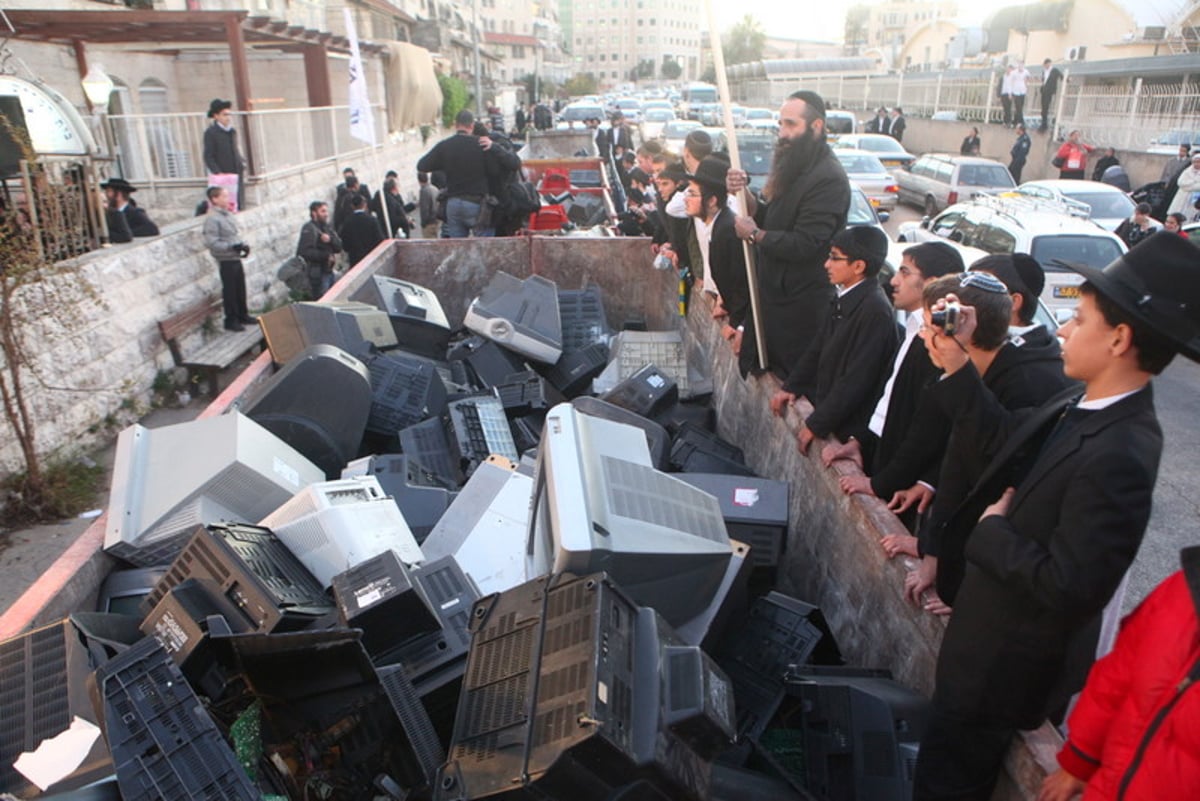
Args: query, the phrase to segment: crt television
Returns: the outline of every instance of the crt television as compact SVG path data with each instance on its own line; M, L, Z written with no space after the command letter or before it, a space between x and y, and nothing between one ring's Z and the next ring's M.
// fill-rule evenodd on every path
M580 575L604 569L637 603L655 608L672 626L682 624L703 612L719 588L733 553L719 504L713 496L652 467L644 432L638 428L582 414L569 404L559 404L548 413L539 452L527 552L529 577L567 571Z

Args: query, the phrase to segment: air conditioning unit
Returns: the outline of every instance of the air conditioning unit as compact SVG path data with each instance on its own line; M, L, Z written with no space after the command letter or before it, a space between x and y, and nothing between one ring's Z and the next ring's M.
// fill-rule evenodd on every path
M1166 37L1166 26L1146 26L1142 32L1144 40L1164 40Z
M1068 48L1065 54L1065 60L1070 61L1081 61L1085 60L1087 49L1086 45L1076 45Z

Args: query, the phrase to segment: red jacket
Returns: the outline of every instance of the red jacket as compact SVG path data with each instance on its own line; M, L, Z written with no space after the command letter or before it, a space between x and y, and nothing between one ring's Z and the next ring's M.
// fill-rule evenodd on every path
M1094 665L1069 723L1069 739L1057 759L1069 773L1087 782L1083 801L1193 801L1200 797L1200 569L1200 546L1182 552L1183 569L1167 578L1125 621L1113 652Z

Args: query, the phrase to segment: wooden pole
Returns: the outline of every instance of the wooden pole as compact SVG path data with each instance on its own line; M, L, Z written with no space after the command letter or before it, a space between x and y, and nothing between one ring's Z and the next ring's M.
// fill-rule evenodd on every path
M714 65L719 95L723 111L723 123L726 133L732 169L742 170L740 154L733 122L731 100L720 37L716 24L712 0L704 0L709 30L710 44L714 59ZM754 245L743 239L746 274L751 306L752 327L760 370L767 370L767 357L762 331ZM748 182L741 195L742 210L747 212L750 208L750 188Z

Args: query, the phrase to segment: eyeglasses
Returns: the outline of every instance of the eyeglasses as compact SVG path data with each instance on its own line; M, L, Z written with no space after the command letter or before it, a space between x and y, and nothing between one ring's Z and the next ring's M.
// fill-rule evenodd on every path
M698 199L702 198L702 194L698 192L688 191L684 191L684 198L691 198Z
M834 262L845 261L847 262L851 260L851 258L847 256L841 256L831 252L827 254L827 261L836 261Z

